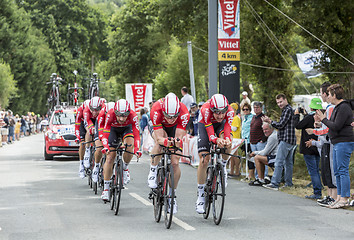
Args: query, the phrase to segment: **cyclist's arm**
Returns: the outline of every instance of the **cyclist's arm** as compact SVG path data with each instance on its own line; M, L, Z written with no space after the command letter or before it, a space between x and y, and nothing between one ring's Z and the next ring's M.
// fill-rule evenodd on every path
M105 115L106 117L105 111L106 110L102 109L97 119L98 123L98 135L100 140L102 140L103 136L103 132L105 123Z
M139 126L139 122L138 117L135 112L131 111L130 118L131 116L132 127L134 138L134 153L135 153L139 150L140 144L140 137Z
M83 115L82 109L83 108L79 107L76 115L75 124L75 134L78 140L79 138L80 140L80 127Z
M226 114L225 119L226 121L224 127L224 139L230 139L228 140L232 141L231 134L231 126L233 121L234 113L234 112L231 106L229 106L229 108Z
M84 112L84 119L87 124L87 130L91 130L89 129L94 128L94 125L91 119L91 114L89 109L85 109Z
M105 148L109 149L108 140L110 133L112 121L114 116L112 114L110 110L106 115L104 127L103 132L102 141L104 148Z

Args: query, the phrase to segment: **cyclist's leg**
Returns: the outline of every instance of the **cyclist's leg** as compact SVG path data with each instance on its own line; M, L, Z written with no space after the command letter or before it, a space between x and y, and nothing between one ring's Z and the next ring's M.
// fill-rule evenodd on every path
M85 146L84 161L84 166L87 168L91 167L90 166L90 147L91 143L86 143ZM92 141L92 136L86 128L85 141L85 142L89 142Z
M123 184L125 185L129 183L130 181L130 173L128 167L129 164L133 156L134 155L126 152L124 152L123 157ZM124 143L128 144L127 145L126 150L130 152L134 152L134 138L130 135L129 134L124 137L123 139Z
M79 149L79 175L82 179L83 178L85 177L84 168L84 160L85 148L84 144L81 144L85 141L85 137L86 131L83 125L84 125L82 121L80 127L80 132Z
M158 156L153 158L152 157L151 162L150 169L148 177L148 186L151 188L155 188L157 187L156 180L157 170L157 166L162 156ZM151 153L152 155L161 153L162 152L162 148L160 146L157 141L158 136L167 137L167 133L162 129L158 129L156 130L149 133L151 133L154 140L154 146L152 149Z
M171 160L174 172L174 181L175 189L177 189L178 184L181 174L181 172L179 164L180 157L175 155L172 155ZM182 129L176 128L175 129L171 129L176 133L172 134L168 133L169 138L170 137L173 137L181 139L186 135L186 131ZM177 147L183 147L178 145L177 145ZM178 142L177 144L179 144Z

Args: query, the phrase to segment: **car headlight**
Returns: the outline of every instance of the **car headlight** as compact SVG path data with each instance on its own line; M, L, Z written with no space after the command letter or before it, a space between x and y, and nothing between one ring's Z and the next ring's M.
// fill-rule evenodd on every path
M48 138L53 140L58 138L56 137L59 137L58 134L57 134L53 132L47 132L48 136Z

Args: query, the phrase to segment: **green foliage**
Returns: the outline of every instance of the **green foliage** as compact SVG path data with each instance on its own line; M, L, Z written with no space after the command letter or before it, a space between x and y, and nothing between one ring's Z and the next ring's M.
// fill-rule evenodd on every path
M52 53L44 39L43 35L39 31L32 27L31 21L29 16L23 9L19 9L11 0L0 1L0 59L2 59L10 66L13 76L17 83L18 91L15 98L10 99L9 107L15 112L24 113L30 110L36 112L45 113L46 95L44 84L52 72L56 70ZM7 89L6 91L12 91Z
M109 76L115 76L119 85L118 95L124 96L124 84L138 82L142 83L151 81L152 78L156 75L157 59L157 51L164 38L157 30L159 30L155 27L156 21L156 1L141 0L137 1L128 1L112 18L112 24L114 29L109 38L109 42L112 49L108 65Z
M343 1L329 0L323 1L309 0L305 1L297 0L293 0L291 6L292 8L296 9L289 15L296 21L313 34L347 58L352 62L354 62L354 56L353 52L354 46L353 38L354 28L353 14L354 10L354 1ZM322 65L321 69L324 71L343 72L354 72L354 66L330 49L304 31L296 28L298 34L304 37L306 45L313 49L322 49L325 53L323 58L330 57L330 64L322 59ZM343 85L347 93L347 97L352 98L354 91L354 74L328 74L327 77L333 83L339 83Z
M0 60L0 106L5 109L7 108L9 103L9 99L15 96L17 88L16 87L16 83L14 80L13 74L11 73L11 69L9 65Z

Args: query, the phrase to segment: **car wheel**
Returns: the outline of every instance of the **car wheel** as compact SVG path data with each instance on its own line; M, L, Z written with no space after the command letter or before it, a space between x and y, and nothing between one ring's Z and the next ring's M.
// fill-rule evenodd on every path
M44 159L47 160L53 160L53 156L55 155L52 154L48 154L46 151L46 147L44 147Z

